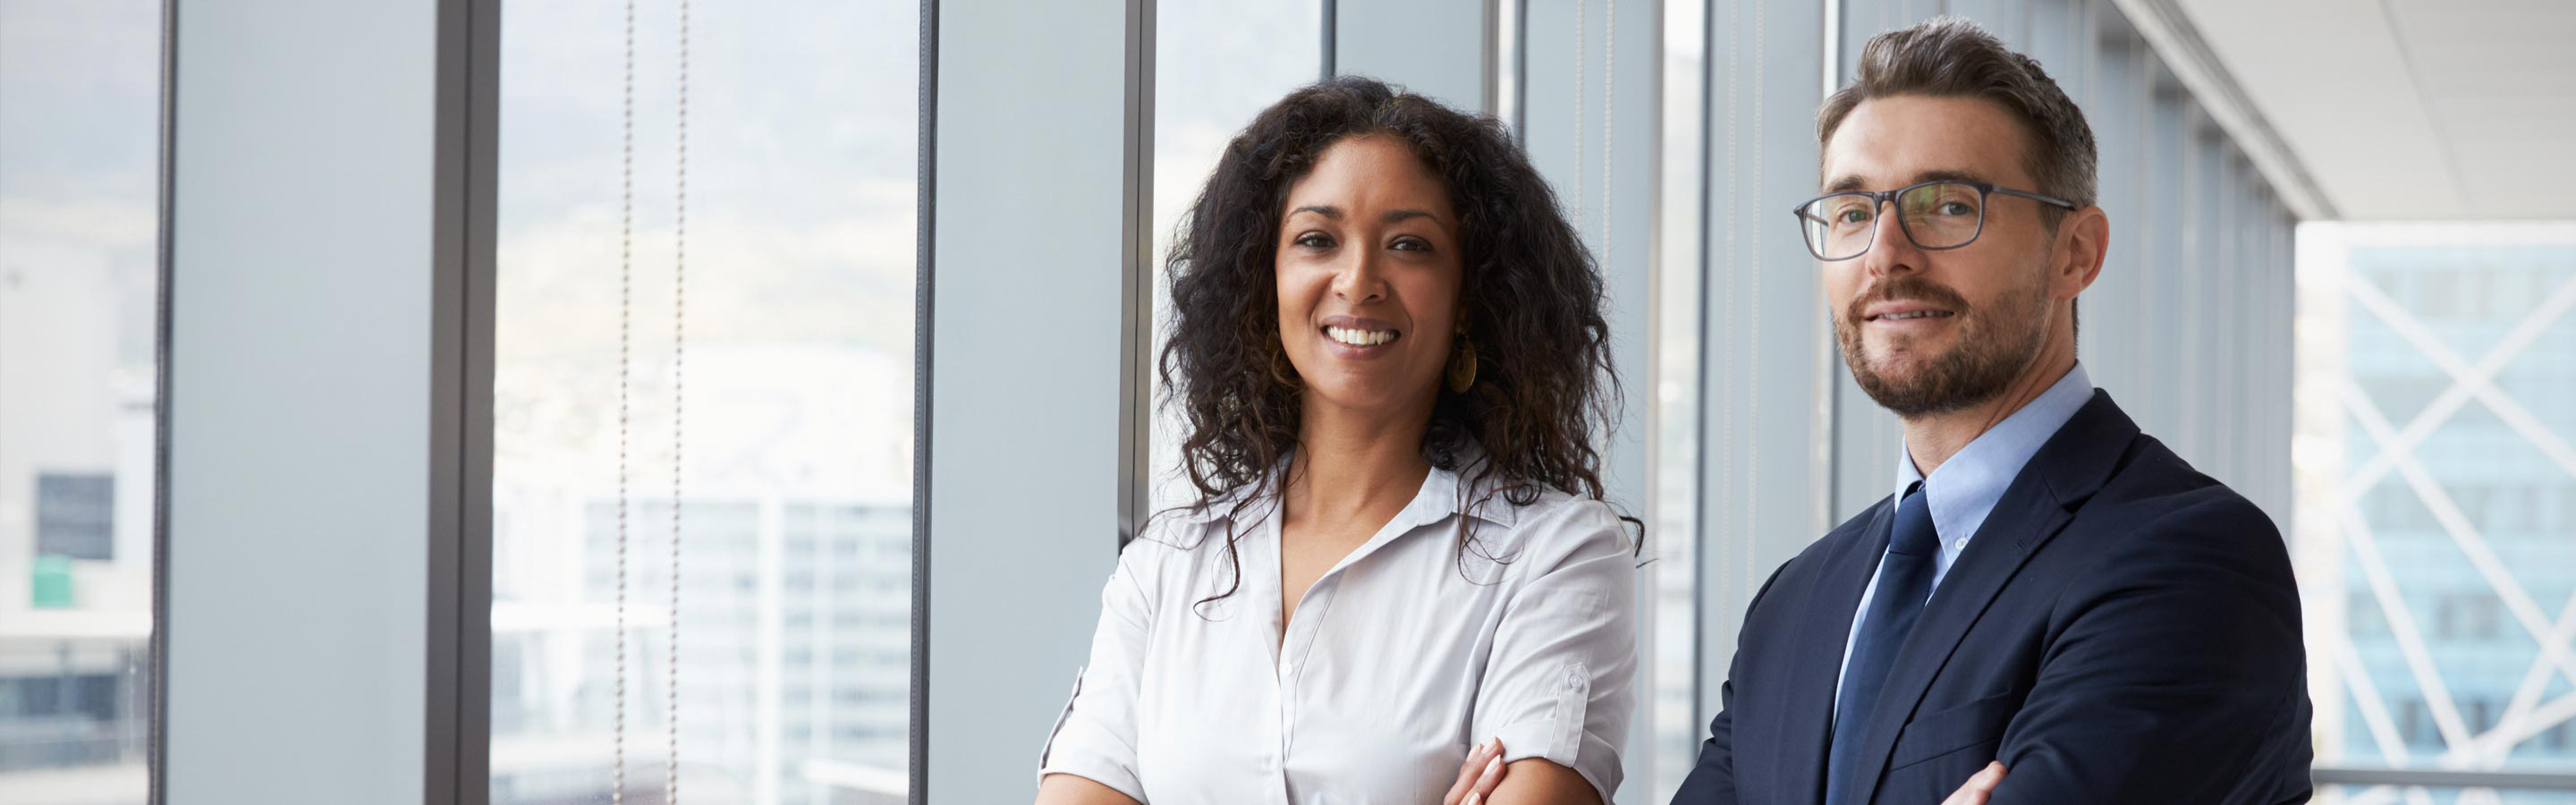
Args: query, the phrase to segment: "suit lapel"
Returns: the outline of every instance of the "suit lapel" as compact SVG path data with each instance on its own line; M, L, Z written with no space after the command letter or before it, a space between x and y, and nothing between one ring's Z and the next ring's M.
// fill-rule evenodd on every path
M1785 802L1816 803L1823 801L1824 766L1829 740L1839 670L1859 599L1887 546L1893 501L1883 500L1864 518L1857 518L1858 531L1835 534L1819 578L1819 586L1807 600L1802 619L1789 702L1779 711L1786 714L1783 736L1784 779L1789 788Z
M2022 469L1929 600L1918 623L1895 659L1866 733L1857 766L1853 803L1870 803L1898 735L1967 632L2031 555L2062 530L2119 464L2139 432L2103 391L2099 392L2044 445Z

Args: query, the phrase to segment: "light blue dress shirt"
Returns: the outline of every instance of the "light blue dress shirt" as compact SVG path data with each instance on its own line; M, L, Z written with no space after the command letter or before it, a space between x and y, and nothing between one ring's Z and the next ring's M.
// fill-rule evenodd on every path
M1968 444L1924 479L1908 449L1900 450L1894 497L1900 504L1909 486L1924 480L1928 511L1940 540L1932 582L1934 592L2016 476L2041 447L2093 397L2094 388L2080 362L2050 388ZM1885 564L1885 555L1865 588L1847 637L1842 666L1846 671L1854 642L1863 625ZM1836 696L1839 701L1843 672L1838 670Z

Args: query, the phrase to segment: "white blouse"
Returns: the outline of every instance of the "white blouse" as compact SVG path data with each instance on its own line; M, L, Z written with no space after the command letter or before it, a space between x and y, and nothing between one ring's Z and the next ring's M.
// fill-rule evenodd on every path
M1607 504L1551 491L1527 506L1461 496L1458 475L1434 467L1413 500L1382 529L1314 582L1281 635L1280 527L1275 497L1252 502L1236 530L1241 585L1225 598L1196 603L1227 590L1236 577L1224 547L1233 496L1207 507L1162 515L1125 549L1103 592L1103 608L1088 661L1041 754L1039 776L1064 772L1097 781L1148 805L1203 803L1436 805L1474 744L1500 736L1509 761L1538 756L1577 771L1608 801L1621 780L1620 754L1630 721L1635 655L1632 540ZM1460 529L1473 518L1475 543L1461 552Z

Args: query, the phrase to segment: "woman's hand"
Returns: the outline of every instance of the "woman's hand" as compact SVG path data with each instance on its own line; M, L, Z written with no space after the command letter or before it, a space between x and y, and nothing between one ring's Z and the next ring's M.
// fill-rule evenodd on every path
M1505 769L1500 759L1502 748L1498 737L1482 743L1469 753L1459 770L1457 780L1444 796L1441 805L1482 805L1485 796L1489 795L1501 781Z

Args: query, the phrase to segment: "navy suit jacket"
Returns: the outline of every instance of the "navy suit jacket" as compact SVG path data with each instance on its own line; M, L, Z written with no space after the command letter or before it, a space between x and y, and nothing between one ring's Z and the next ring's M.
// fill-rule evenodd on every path
M1865 731L1851 804L1935 805L1992 760L2003 761L2009 772L1990 805L2089 803L2298 803L2309 799L2312 751L2299 602L2285 546L2270 519L2247 500L2186 464L2098 392L2026 464L1935 591L1894 663L1869 723L1844 726ZM1674 805L1814 805L1821 802L1836 681L1855 607L1889 540L1893 501L1883 500L1807 548L1773 574L1749 607L1718 714Z

